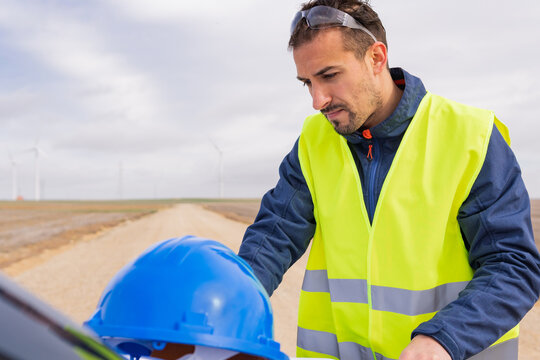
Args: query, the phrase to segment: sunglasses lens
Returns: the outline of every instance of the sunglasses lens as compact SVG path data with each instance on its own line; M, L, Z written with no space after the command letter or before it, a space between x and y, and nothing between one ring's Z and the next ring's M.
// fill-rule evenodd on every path
M339 26L343 24L343 17L341 13L335 9L330 7L323 6L319 6L314 8L308 13L307 18L308 23L310 27L315 28L328 27L335 26Z
M291 32L291 35L294 31L298 23L303 17L303 13L304 12L300 11L298 12L297 12L291 24L290 34Z
M308 14L308 20L309 22L311 27L316 27L324 24L328 24L332 22L332 19L327 15L329 15L325 8L316 8Z
M327 27L340 26L344 25L345 14L339 10L331 7L325 6L317 6L307 10L297 12L291 24L291 34L293 33L296 27L301 20L301 19L305 17L308 25L310 28L315 29Z

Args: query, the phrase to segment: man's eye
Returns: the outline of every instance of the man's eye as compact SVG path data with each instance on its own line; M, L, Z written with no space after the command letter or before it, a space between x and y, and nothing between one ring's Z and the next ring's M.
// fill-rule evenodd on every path
M311 81L307 80L302 82L303 84L303 86L308 86L308 88L311 84Z
M330 79L336 76L338 74L336 73L327 73L329 74L324 74L323 77L325 79Z

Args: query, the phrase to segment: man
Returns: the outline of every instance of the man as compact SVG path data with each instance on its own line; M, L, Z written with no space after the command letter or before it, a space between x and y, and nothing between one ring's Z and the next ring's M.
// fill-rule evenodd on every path
M368 4L358 0L317 0L306 3L293 19L290 42L299 80L307 87L313 99L313 106L320 114L308 117L298 140L280 166L280 181L263 197L258 217L246 232L239 254L249 263L270 295L279 284L283 274L304 252L313 239L300 299L298 326L297 357L331 357L343 360L372 359L464 359L517 360L518 323L537 300L540 289L540 257L534 243L530 218L530 204L515 157L507 144L509 140L506 128L491 112L459 104L427 92L420 79L399 68L389 69L385 30L377 15Z

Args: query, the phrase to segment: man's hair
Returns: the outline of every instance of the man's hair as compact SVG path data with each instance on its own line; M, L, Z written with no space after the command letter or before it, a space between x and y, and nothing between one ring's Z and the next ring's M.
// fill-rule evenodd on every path
M302 5L301 10L307 10L316 6L323 5L332 7L338 9L347 13L368 29L377 39L388 47L386 39L386 32L376 12L372 9L367 0L310 0ZM359 58L363 58L368 48L373 42L372 38L362 30L347 28L349 27L338 27L342 32L345 50L352 51ZM322 29L312 29L308 26L305 17L297 25L289 41L289 49L293 49L298 47L313 40L317 34Z

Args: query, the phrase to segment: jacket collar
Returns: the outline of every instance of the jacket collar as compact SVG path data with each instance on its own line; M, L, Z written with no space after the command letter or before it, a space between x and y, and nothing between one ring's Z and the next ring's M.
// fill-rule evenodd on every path
M419 78L412 75L400 68L391 68L390 72L393 80L403 91L401 99L393 113L387 119L370 129L371 133L374 138L390 138L400 136L404 133L416 111L422 99L426 95L426 90L422 82ZM364 140L361 134L363 129L361 129L352 134L344 136L350 143L358 143Z

